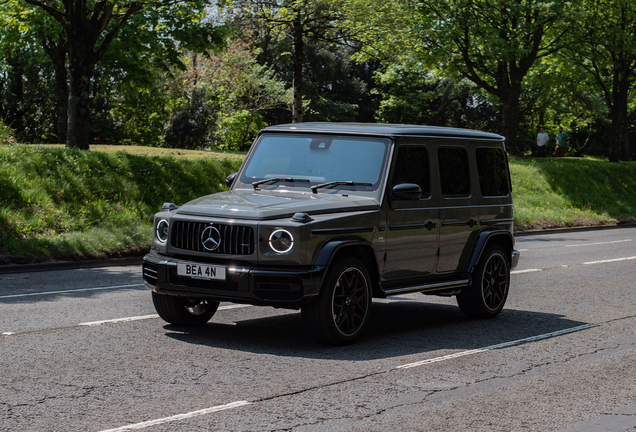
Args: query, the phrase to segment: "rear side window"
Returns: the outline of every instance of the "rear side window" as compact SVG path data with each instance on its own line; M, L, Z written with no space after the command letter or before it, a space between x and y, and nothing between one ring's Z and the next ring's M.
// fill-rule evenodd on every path
M404 183L413 183L419 185L422 190L422 197L428 197L430 194L430 189L429 160L427 148L422 146L401 146L398 150L396 163L394 169L392 186Z
M501 196L505 196L509 194L509 190L508 177L505 158L502 150L495 148L478 148L476 151L476 157L479 180L482 196L488 197Z
M470 195L470 176L468 159L468 155L466 149L461 147L442 147L438 149L438 154L440 173L440 181L443 197L458 197Z

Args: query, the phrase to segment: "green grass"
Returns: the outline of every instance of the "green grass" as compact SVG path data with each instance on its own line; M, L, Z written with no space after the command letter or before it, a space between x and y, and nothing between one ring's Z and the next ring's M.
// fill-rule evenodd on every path
M238 169L244 153L203 152L137 147L92 146L90 152L66 149L62 146L45 146L0 144L0 263L41 261L52 259L91 259L143 254L149 249L152 235L152 218L163 202L173 202L178 205L200 196L224 190L225 177ZM515 225L519 229L608 224L635 220L636 212L636 162L610 163L604 160L591 158L534 159L528 158L511 158L510 163L515 205Z
M214 193L225 189L225 176L239 168L241 157L208 152L190 152L187 157L175 155L138 154L121 151L94 151L86 152L49 146L2 145L0 149L0 263L37 261L49 259L90 259L138 254L148 251L151 242L153 214L160 209L163 202L183 203L199 196Z
M611 163L603 159L591 158L548 158L544 159L524 158L511 158L510 163L515 209L515 225L517 229L534 229L550 227L562 227L600 225L635 221L636 213L636 162Z

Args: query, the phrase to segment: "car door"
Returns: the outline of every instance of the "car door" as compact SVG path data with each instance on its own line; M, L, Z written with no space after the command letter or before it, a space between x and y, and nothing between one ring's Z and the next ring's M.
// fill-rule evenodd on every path
M431 192L431 165L429 148L423 143L412 141L398 145L387 188L388 201L386 232L386 252L382 279L388 281L394 281L421 277L434 271L437 257L437 244L439 221L439 211L435 197ZM420 198L402 199L395 195L393 187L415 185L419 186L422 192Z
M463 262L467 257L465 249L473 232L479 231L479 208L473 202L473 186L471 180L471 175L469 149L460 142L447 145L440 145L437 149L437 156L439 176L440 199L439 255L436 267L436 273L445 273L459 271Z

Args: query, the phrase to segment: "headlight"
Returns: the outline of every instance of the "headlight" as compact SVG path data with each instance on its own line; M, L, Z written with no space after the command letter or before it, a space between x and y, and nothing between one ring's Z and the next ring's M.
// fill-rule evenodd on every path
M282 229L278 229L271 234L269 238L269 245L272 250L277 253L282 254L289 252L293 248L294 240L292 234L286 230Z
M169 227L169 223L167 220L163 219L161 220L160 220L156 227L156 234L158 242L162 244L166 244L168 237Z

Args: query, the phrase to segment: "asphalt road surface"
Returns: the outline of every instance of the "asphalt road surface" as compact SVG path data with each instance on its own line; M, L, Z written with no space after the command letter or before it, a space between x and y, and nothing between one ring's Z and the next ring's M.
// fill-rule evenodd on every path
M142 287L139 267L118 267L0 275L0 430L5 431L409 431L636 431L636 228L521 237L516 240L522 259L514 272L507 306L497 319L477 321L464 318L453 299L415 294L374 302L372 320L365 336L354 346L333 347L316 344L304 334L299 312L225 304L206 327L191 330L168 325L155 315L149 291Z

